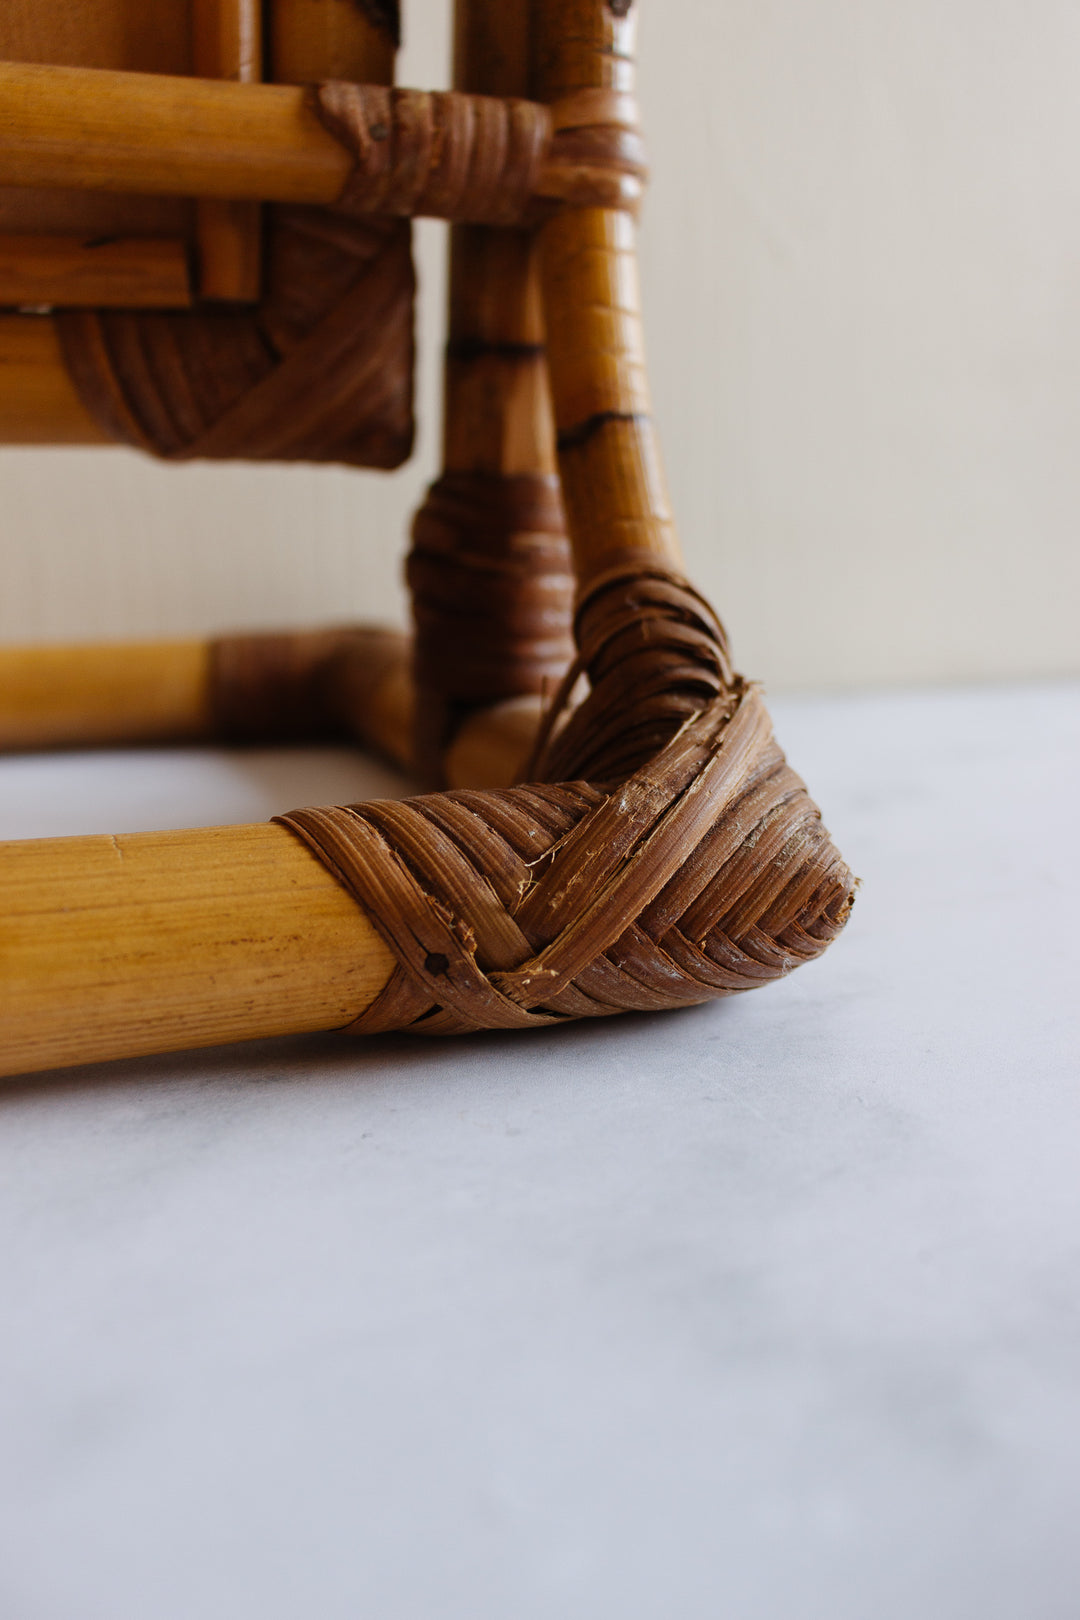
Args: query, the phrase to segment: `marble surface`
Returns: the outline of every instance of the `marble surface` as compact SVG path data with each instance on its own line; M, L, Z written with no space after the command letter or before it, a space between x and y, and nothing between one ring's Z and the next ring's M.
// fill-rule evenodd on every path
M291 1039L8 1081L0 1092L0 1612L6 1620L428 1620L913 1620L1071 1620L1080 1610L1080 1041L1077 982L1080 691L1037 687L775 702L778 731L864 885L848 932L824 959L775 988L689 1012L437 1044L410 1037ZM152 754L8 760L0 768L0 837L260 818L295 802L392 791L392 780L346 755Z

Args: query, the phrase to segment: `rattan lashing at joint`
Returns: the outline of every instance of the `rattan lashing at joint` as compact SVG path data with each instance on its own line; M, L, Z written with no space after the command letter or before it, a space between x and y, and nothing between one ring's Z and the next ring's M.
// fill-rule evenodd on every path
M635 213L643 193L647 169L633 98L623 92L585 89L550 106L523 99L328 81L311 87L311 108L330 133L350 152L354 167L334 206L344 214L440 217L453 222L506 226L535 224L565 208L611 208Z

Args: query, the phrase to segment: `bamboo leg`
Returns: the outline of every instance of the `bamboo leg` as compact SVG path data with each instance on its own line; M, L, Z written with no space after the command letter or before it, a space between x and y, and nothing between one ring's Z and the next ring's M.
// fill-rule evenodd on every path
M88 189L158 195L239 198L330 204L339 196L352 167L349 155L318 121L299 88L32 64L0 63L0 184Z
M558 458L580 590L609 567L651 559L678 570L681 560L654 426L645 368L633 220L625 213L602 209L570 210L548 222L540 232L543 294L558 442ZM635 19L631 7L615 7L598 0L547 0L539 9L537 88L541 99L556 102L574 95L613 121L625 119L632 106Z
M191 640L0 648L0 751L128 745L144 743L211 742L218 738L211 689L212 642ZM402 637L400 650L374 683L365 669L353 670L347 657L340 660L334 703L345 734L382 755L407 772L412 768L412 735L415 700L409 647ZM466 719L445 762L447 782L458 787L509 785L533 743L539 721L540 699L526 695L479 711Z
M204 298L255 301L259 298L261 275L261 212L257 202L216 198L197 201L196 212L200 292ZM261 8L257 0L194 0L192 13L194 69L199 76L257 83L262 76Z
M554 686L572 652L569 636L570 583L558 578L566 568L534 235L524 230L458 224L451 228L448 331L444 386L443 473L416 517L409 568L416 631L417 759L425 774L436 781L475 771L488 734L477 712L494 703L504 704L502 724L535 731L536 693L546 679ZM529 89L530 15L528 0L458 0L455 11L453 88L475 94L524 97ZM537 610L528 597L547 591L553 629L546 671L522 630ZM531 558L529 575L510 587L514 565ZM529 534L529 523L548 525L546 533Z

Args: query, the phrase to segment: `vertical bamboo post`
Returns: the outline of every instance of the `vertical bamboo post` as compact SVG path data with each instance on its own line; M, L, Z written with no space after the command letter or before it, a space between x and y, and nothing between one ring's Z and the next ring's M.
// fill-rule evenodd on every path
M524 230L457 224L450 234L448 329L444 389L443 471L416 517L409 568L415 621L416 741L419 763L435 779L446 779L442 753L468 715L497 701L517 702L557 677L570 652L568 559L565 549L534 237ZM453 85L459 91L504 96L527 95L531 49L529 0L456 0ZM512 568L531 561L533 594Z
M678 569L681 561L651 409L645 366L633 220L628 213L604 209L568 209L548 222L540 232L542 284L560 470L579 587L615 565L653 561ZM539 7L535 91L544 102L557 103L556 126L622 125L633 115L635 20L632 0L546 0Z
M270 76L276 82L301 84L326 79L342 79L357 82L387 84L392 83L397 42L396 9L391 3L365 5L356 0L274 0L270 10Z
M197 201L196 214L200 292L207 299L257 301L260 290L261 211L258 202L210 198ZM193 0L193 65L196 75L257 83L262 77L261 5L258 0Z

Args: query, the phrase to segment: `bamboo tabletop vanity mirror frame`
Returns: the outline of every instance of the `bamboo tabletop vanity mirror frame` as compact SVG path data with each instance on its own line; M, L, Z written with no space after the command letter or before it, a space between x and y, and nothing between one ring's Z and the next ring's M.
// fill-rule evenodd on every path
M267 1035L330 1029L448 1033L683 1006L757 986L818 955L845 924L856 884L775 742L759 690L734 672L719 620L684 577L649 405L633 243L646 170L634 99L633 0L457 0L453 92L394 90L395 0L209 0L145 7L128 0L74 0L60 9L12 0L0 23L0 440L134 446L159 457L311 460L393 468L412 447L412 216L442 217L452 226L443 470L416 516L408 561L414 636L355 627L186 641L0 649L0 747L351 737L414 770L431 791L401 802L301 809L263 825L0 845L0 1072L12 1073Z

